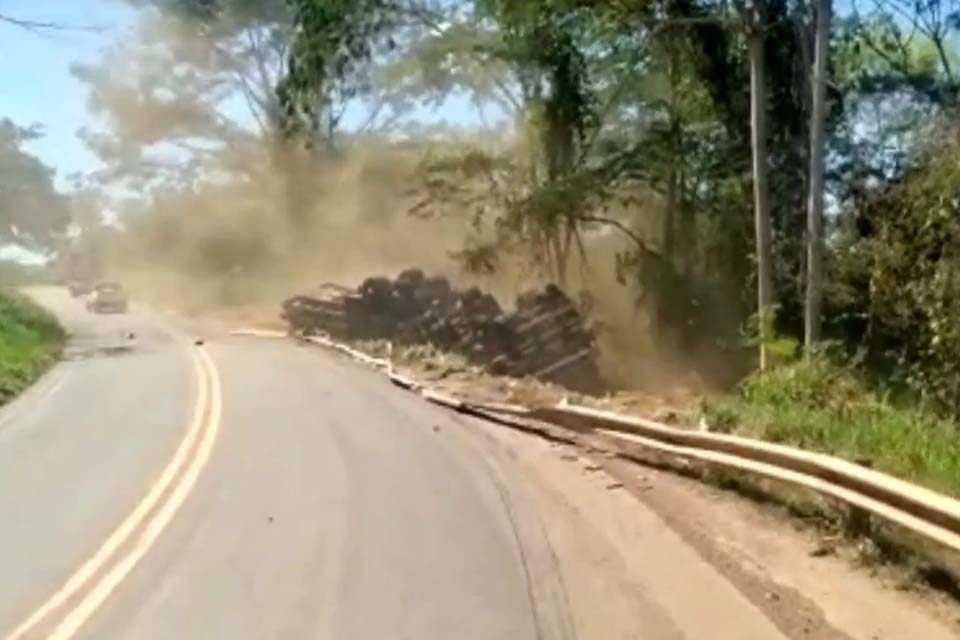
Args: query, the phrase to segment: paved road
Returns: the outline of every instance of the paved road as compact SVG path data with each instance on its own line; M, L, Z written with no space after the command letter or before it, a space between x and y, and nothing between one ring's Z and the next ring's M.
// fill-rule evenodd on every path
M651 570L672 572L666 581L655 575L625 578L593 562L575 561L550 543L574 539L586 514L567 509L555 537L538 511L548 499L511 484L510 454L492 464L466 422L392 388L382 377L315 348L300 347L288 341L209 335L202 347L160 320L143 315L91 316L62 292L46 289L35 294L59 313L74 334L67 360L0 416L0 637L27 638L447 639L692 638L709 629L740 638L779 638L779 633L762 615L653 520L643 520L632 533L664 548L651 550ZM578 588L596 578L601 590L614 587L635 620L593 621L591 636L583 635L590 618Z

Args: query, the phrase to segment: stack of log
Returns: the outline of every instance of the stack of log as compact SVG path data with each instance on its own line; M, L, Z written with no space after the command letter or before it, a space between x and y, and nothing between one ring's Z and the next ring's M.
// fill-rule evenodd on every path
M351 321L356 319L355 311L362 301L360 295L354 290L331 284L324 284L310 294L296 295L286 300L282 306L281 316L294 332L307 335L321 331L334 336L348 337L351 327ZM353 318L348 318L348 311L351 307L354 311Z
M399 344L431 344L441 350L465 355L471 363L483 366L493 373L522 377L529 376L560 383L580 391L598 391L602 386L594 359L593 338L572 301L558 288L551 285L542 290L524 293L518 297L515 312L506 315L493 296L475 287L461 291L453 289L444 277L426 277L418 268L401 272L394 280L385 277L368 278L354 290L327 283L311 294L295 296L284 302L281 316L289 323L292 332L303 335L323 333L340 340L387 339Z
M541 291L527 292L518 296L515 313L510 316L508 321L517 349L517 361L522 363L526 373L535 377L554 381L572 388L586 388L578 382L581 377L595 381L598 386L600 377L595 365L593 348L594 338L587 328L582 317L570 299L556 285L549 285Z

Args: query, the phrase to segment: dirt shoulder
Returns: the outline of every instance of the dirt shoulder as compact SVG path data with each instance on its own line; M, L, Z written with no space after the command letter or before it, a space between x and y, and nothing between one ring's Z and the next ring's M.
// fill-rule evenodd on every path
M678 389L672 393L649 393L641 391L617 391L599 397L572 391L559 385L530 378L514 378L491 375L459 363L446 361L443 354L429 354L425 357L407 358L402 351L399 358L393 357L397 370L436 390L470 402L515 404L529 406L555 405L564 399L579 405L644 417L679 426L695 426L697 397L686 390ZM385 355L379 351L371 355Z
M651 637L745 637L732 630L718 635L716 628L679 628L675 621L683 612L670 610L678 602L688 609L685 620L699 607L707 607L699 619L712 620L710 599L698 594L702 585L684 585L684 572L675 561L662 563L664 550L680 540L694 555L683 560L690 567L702 562L767 618L782 637L802 639L946 639L960 637L960 609L953 598L923 586L902 568L885 566L868 539L844 539L842 531L824 529L822 520L807 524L783 501L758 492L751 497L683 476L683 461L675 459L666 464L652 456L649 466L618 457L612 445L600 436L577 435L543 423L522 422L517 424L539 438L492 423L469 420L471 429L480 431L487 456L513 469L510 486L523 486L541 496L532 503L553 505L540 515L544 534L560 560L568 597L575 602L577 636L593 638L637 637L630 629L660 630ZM564 400L694 427L695 398L679 392L675 396L629 393L600 398L578 395L558 386L527 379L518 380L487 375L441 356L399 359L401 372L433 389L473 402L550 404ZM652 574L660 596L651 598L647 584ZM398 357L366 346L370 355ZM583 533L583 521L589 522L589 533Z
M942 594L918 586L900 568L885 565L858 542L844 539L841 532L823 530L818 523L805 523L781 505L747 500L738 494L669 472L640 466L619 458L601 458L602 467L643 503L657 511L672 528L791 637L816 639L841 638L865 639L952 638L960 637L960 611L955 602Z
M618 491L653 511L676 534L777 626L785 637L809 639L943 639L960 637L960 608L952 598L924 586L909 573L909 567L887 565L869 539L847 539L839 528L825 529L822 518L806 523L790 510L782 487L767 495L752 485L752 500L739 493L683 476L683 461L671 460L667 470L658 469L661 461L652 457L649 467L613 455L616 447L600 436L575 436L547 425L526 423L554 440L547 455L523 441L529 436L493 426L488 436L519 455L529 466L527 482L567 483L571 474L584 475L605 492ZM533 380L495 377L430 358L404 363L403 372L429 387L468 401L527 404L553 404L565 398L572 402L656 419L682 426L695 427L695 397L680 391L673 395L627 392L600 398L573 393L561 387ZM624 538L615 547L626 553L636 543L646 554L654 545L641 534L636 539ZM605 525L601 519L595 534L608 539L620 516L610 511ZM554 491L570 499L576 490L569 484ZM599 507L587 500L584 507L596 518ZM819 499L807 493L797 499L808 505ZM637 506L620 502L625 514ZM629 566L629 559L621 556L616 562ZM579 547L588 548L588 541L580 540ZM587 634L582 637L617 637ZM616 579L630 583L627 575ZM823 505L825 512L836 507Z
M581 436L572 444L552 442L489 423L470 421L470 427L479 431L491 460L515 470L511 483L539 496L535 501L547 536L560 563L579 638L631 638L639 628L652 638L772 637L756 627L717 626L725 611L740 596L763 615L783 638L810 640L942 640L960 637L960 611L951 600L928 590L921 591L898 580L898 573L864 561L854 544L827 538L821 530L800 525L779 507L752 502L737 495L670 472L638 465L607 452L604 440Z
M774 623L673 531L654 510L639 502L618 483L578 453L575 447L553 443L464 417L464 436L488 464L508 500L537 609L568 612L544 637L554 638L678 640L689 638L785 639Z

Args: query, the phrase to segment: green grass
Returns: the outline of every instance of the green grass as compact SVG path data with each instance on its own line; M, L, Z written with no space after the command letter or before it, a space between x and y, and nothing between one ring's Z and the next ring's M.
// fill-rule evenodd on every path
M854 374L819 357L809 361L780 366L769 372L754 374L742 383L737 394L709 403L705 409L708 422L715 430L731 432L827 453L859 462L868 461L873 468L960 498L960 431L954 423L940 419L919 407L894 405L866 387Z
M58 322L49 314L19 295L0 290L0 404L4 404L34 381L56 358L64 342L65 334Z

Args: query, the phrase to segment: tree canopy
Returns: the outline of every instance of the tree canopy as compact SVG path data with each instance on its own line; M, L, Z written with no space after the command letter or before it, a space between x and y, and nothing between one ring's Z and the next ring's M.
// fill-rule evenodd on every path
M37 125L26 127L17 125L8 119L2 119L0 123L0 244L14 244L32 250L48 250L52 248L57 233L64 230L69 221L66 202L54 185L54 171L34 155L23 149L24 144L41 136L43 130Z
M239 216L253 230L270 218L282 219L291 237L286 249L307 256L339 222L344 175L376 177L378 184L346 198L389 229L428 222L460 228L459 242L442 250L463 269L488 275L511 269L577 292L603 276L619 281L620 295L646 311L658 342L725 357L750 334L761 343L806 337L809 353L836 339L850 355L866 350L875 366L907 371L923 394L931 390L929 348L910 342L881 292L907 285L897 255L930 260L908 280L919 288L913 320L930 310L950 251L927 250L921 241L941 200L953 207L946 181L933 180L938 153L956 153L943 142L955 137L960 6L955 0L859 0L848 7L801 0L616 0L128 0L143 10L138 36L108 51L101 62L75 68L104 124L87 139L106 164L103 180L134 178L165 202L203 201L234 183L239 193L263 184L263 211ZM260 234L252 241L230 234L238 252L263 265L280 250L276 238ZM455 121L422 122L431 109L451 114L450 101L460 104ZM922 376L905 363L927 362ZM359 156L368 164L356 171L349 163Z

